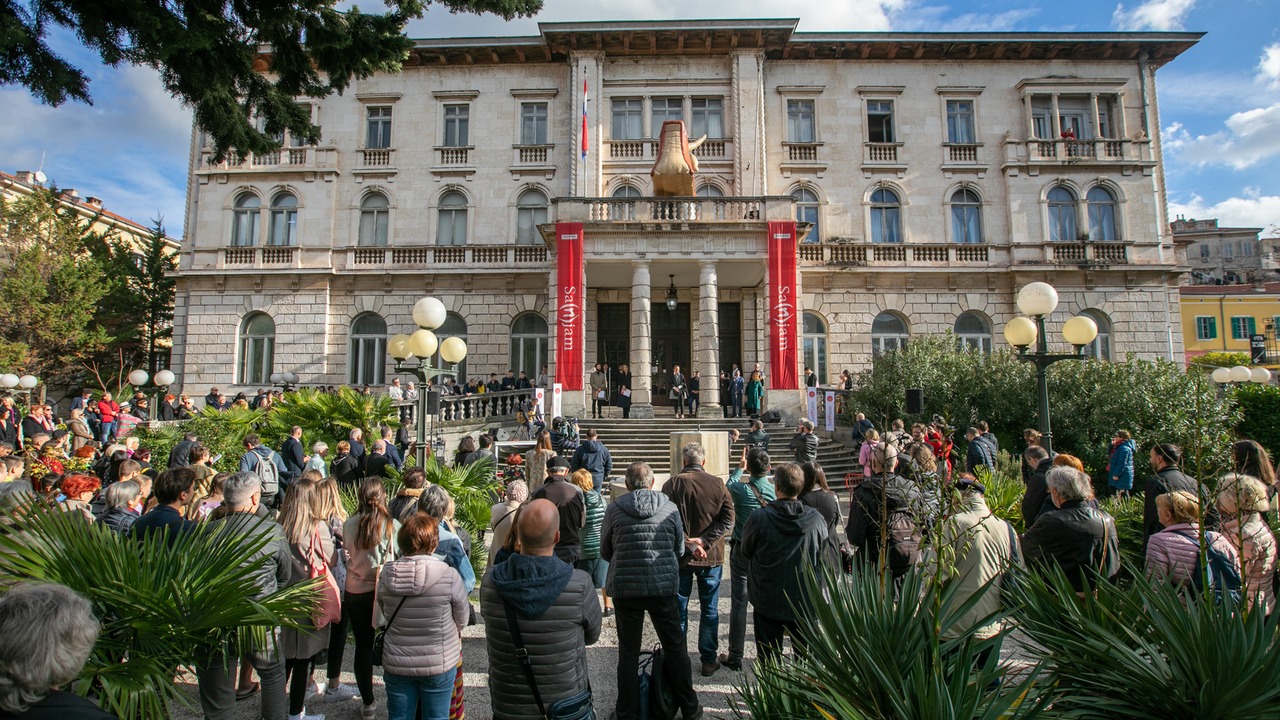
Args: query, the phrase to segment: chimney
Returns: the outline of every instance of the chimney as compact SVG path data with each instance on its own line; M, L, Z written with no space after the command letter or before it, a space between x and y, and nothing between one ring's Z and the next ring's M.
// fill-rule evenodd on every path
M86 204L94 208L99 210L103 209L103 199L91 196L90 196L86 198Z
M16 177L18 181L28 184L36 184L35 178L35 174L33 171L21 170L16 172Z
M77 190L73 188L67 188L62 191L63 197L74 202L79 202L79 194Z

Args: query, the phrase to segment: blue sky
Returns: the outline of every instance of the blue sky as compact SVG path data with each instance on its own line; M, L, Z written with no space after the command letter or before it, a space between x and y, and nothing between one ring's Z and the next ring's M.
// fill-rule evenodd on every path
M1280 236L1280 94L1280 3L1275 0L1056 0L988 0L982 1L892 0L738 0L731 5L737 17L800 17L800 31L862 30L1019 31L1187 30L1208 32L1200 44L1158 72L1158 84L1171 217L1219 218L1223 225L1263 227L1265 236ZM0 88L0 169L10 173L40 166L53 182L105 200L107 208L143 223L162 215L171 235L182 234L190 135L190 113L166 94L153 71L129 67L114 69L101 66L68 35L55 38L58 49L88 70L95 104L44 108L18 87ZM537 34L536 21L726 17L726 4L716 0L549 0L539 17L507 23L492 17L454 15L437 6L408 29L412 37Z

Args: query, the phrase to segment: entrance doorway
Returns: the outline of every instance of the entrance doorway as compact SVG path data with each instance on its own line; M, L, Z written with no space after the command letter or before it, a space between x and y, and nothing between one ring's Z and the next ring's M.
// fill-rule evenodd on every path
M669 310L666 306L655 303L651 312L651 326L653 371L652 382L654 405L669 405L668 393L670 384L670 375L674 366L679 364L687 379L691 373L691 307L689 303L678 303L675 310Z
M616 393L616 372L621 364L630 364L630 317L630 306L626 303L597 303L598 320L597 327L597 357L595 362L606 364L608 368L608 384L611 395Z

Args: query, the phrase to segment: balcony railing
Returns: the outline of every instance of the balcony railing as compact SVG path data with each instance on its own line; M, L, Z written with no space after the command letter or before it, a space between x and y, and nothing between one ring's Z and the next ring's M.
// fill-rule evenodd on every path
M899 149L903 143L870 143L865 143L865 151L864 162L871 164L897 164L899 161Z
M722 197L661 197L597 198L566 197L556 199L558 208L557 219L563 221L602 222L741 222L794 217L791 198L787 196L726 196Z
M945 143L944 147L946 154L946 162L949 164L974 164L978 163L979 145L975 143Z
M612 162L652 161L656 159L659 143L657 139L616 139L607 141L608 150L607 159ZM714 161L731 159L733 155L732 138L708 138L697 148L691 151L693 155L703 161Z
M360 168L379 168L394 166L394 154L395 150L392 148L367 148L358 150L358 157Z
M1084 160L1089 160L1110 162L1143 160L1138 155L1140 146L1145 147L1145 144L1125 139L1111 138L1077 139L1065 138L1057 139L1033 139L1028 142L1028 157L1034 161L1055 161L1078 162Z
M966 245L934 243L894 244L866 244L802 243L799 247L799 258L803 263L842 266L891 266L914 267L964 265L988 265L992 262L991 246L978 244Z
M815 143L800 143L791 142L783 144L787 150L787 161L791 163L796 163L817 162L819 155L819 144Z
M1124 264L1129 262L1129 245L1120 243L1051 243L1046 246L1047 255L1046 260L1056 263L1067 264L1087 263L1094 264Z
M475 265L500 268L514 268L547 263L549 256L549 250L543 245L479 245L471 246L360 247L346 249L348 268L377 269L432 266Z
M474 149L472 146L450 146L448 147L437 147L438 159L438 164L447 166L452 165L470 165L470 151Z
M294 266L299 248L291 246L272 246L270 247L229 247L223 249L223 266L230 267Z
M202 151L199 171L211 171L215 170L230 171L287 169L304 169L319 170L333 167L334 148L323 148L304 146L284 148L257 155L250 154L229 158L220 162L215 162L215 154L211 151Z
M543 145L518 145L514 146L515 154L515 164L520 165L545 165L549 163L550 153L555 146L551 144L545 144Z

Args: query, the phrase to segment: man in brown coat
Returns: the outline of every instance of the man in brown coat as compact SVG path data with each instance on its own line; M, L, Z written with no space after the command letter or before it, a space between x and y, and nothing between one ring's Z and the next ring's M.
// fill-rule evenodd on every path
M692 592L693 580L697 579L699 600L701 608L698 648L702 664L701 672L704 677L713 675L720 667L718 659L718 597L724 559L725 540L733 529L735 518L734 505L723 480L704 470L706 451L699 443L689 443L682 448L683 469L664 486L662 492L678 507L686 533L688 550L682 562L678 592L681 614L682 632L687 633L688 602Z

